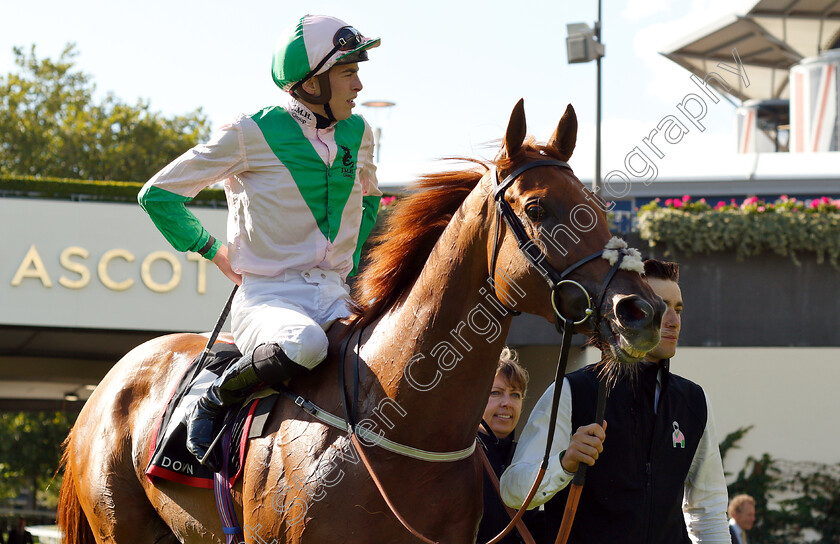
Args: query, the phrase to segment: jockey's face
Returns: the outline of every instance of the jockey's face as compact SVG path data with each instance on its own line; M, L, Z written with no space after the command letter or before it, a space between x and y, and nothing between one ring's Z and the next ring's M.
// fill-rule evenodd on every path
M358 75L359 68L357 63L336 65L331 68L329 72L330 87L332 92L329 104L334 117L339 121L347 119L351 116L353 107L355 106L354 100L363 87Z
M644 357L647 361L658 362L665 359L670 359L675 354L681 326L681 314L683 307L683 302L679 285L674 281L658 278L648 278L647 281L655 293L663 299L667 308L662 318L660 343Z
M336 121L346 120L351 116L357 94L361 91L363 87L358 75L358 63L334 65L328 73L331 95L329 106ZM313 96L321 96L321 90L318 78L311 78L302 84L302 89ZM303 99L299 98L310 110L323 116L327 117L325 105L321 104L314 104Z

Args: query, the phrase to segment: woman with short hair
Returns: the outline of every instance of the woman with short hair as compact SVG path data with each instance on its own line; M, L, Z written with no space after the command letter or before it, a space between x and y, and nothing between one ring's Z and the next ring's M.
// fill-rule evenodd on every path
M514 432L521 415L522 405L527 389L529 378L527 370L518 363L518 354L512 349L506 346L500 354L495 376L478 434L479 443L483 448L498 479L511 460L515 449ZM510 523L510 518L489 476L485 473L483 486L484 512L478 531L477 543L484 544L501 532ZM531 532L541 532L542 512L535 510L526 513L523 519ZM518 529L513 529L500 542L504 544L520 544L526 542L519 533Z

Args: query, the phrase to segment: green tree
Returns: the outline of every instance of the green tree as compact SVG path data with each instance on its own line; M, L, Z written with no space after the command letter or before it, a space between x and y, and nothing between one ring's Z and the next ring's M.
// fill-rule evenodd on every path
M765 453L760 458L748 457L744 466L737 474L734 481L728 485L728 494L730 498L743 493L752 496L756 502L757 521L750 533L751 541L767 544L787 544L803 542L810 544L840 544L840 464L831 465L818 463L781 461ZM737 444L753 426L739 428L727 436L720 445L722 457ZM806 540L805 530L816 531L819 540Z
M24 490L28 492L29 500L27 508L35 510L38 493L44 491L52 479L59 465L61 454L61 445L68 433L75 417L62 412L22 412L18 413L0 413L0 479L0 499L8 499L16 497Z
M74 44L67 44L58 60L37 59L34 44L28 55L19 47L12 48L18 71L0 77L0 174L101 180L144 181L173 159L209 136L209 122L200 108L184 115L167 118L151 109L148 101L140 100L134 105L126 104L111 93L101 100L94 98L96 87L90 76L74 68L77 54Z

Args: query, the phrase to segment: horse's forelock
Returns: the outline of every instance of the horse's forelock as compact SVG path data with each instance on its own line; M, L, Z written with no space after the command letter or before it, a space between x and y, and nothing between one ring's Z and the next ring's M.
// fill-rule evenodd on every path
M522 145L512 156L507 156L504 152L493 162L497 168L501 170L511 170L529 160L536 160L548 158L559 160L565 160L559 156L556 150L552 147L538 143L532 136L529 136Z

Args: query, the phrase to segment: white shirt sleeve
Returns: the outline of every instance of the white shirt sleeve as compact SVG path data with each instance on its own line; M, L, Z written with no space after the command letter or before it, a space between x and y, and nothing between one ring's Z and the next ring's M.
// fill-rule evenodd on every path
M688 473L684 487L683 512L689 536L692 542L703 543L731 543L726 514L728 502L727 490L710 400L706 394L707 416L707 423Z
M233 123L224 125L214 132L207 143L197 145L174 160L157 173L147 184L151 185L185 197L193 198L204 188L216 182L222 181L236 174L246 171L249 167L245 152L242 127L238 119Z
M502 500L511 508L521 508L536 478L544 456L548 433L548 429L555 384L551 384L536 404L530 415L516 448L511 465L507 468L500 479ZM571 438L571 389L568 381L565 377L560 399L550 458L546 473L528 509L534 508L545 503L570 483L574 475L565 471L560 463L559 456L569 445Z

